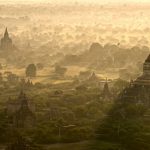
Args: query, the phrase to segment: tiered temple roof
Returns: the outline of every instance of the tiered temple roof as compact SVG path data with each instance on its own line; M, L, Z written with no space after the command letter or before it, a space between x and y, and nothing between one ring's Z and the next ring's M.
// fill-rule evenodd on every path
M134 81L120 93L119 98L119 99L124 101L127 102L143 103L147 105L147 107L150 103L150 54L145 61L143 65L143 74Z
M145 61L143 65L143 74L134 81L135 86L136 85L149 86L150 86L150 54Z
M12 50L13 48L13 46L11 38L10 39L9 34L7 28L5 30L4 36L1 40L1 44L0 49L5 50Z

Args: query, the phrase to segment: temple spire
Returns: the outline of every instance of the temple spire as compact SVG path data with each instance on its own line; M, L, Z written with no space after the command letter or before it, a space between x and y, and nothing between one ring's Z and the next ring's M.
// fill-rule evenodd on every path
M7 27L6 27L4 35L4 38L8 38L9 36L8 32Z
M106 78L105 82L102 93L101 94L102 98L105 99L111 99L111 95L112 96L110 91L109 88L108 83L108 79Z
M107 78L106 78L103 91L106 95L107 94L109 93L109 88Z
M2 50L13 50L14 48L14 46L13 46L11 38L10 39L9 34L7 28L7 26L4 33L4 37L1 39L1 43L0 48Z

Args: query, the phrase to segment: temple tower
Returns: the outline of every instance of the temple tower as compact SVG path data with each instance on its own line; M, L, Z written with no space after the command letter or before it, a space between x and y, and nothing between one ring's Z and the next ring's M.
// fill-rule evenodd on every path
M32 127L35 123L35 116L34 114L29 107L28 100L27 96L25 95L23 91L22 90L18 98L20 101L20 106L19 108L15 113L13 117L15 127L20 128L28 127Z
M150 54L145 61L143 65L143 74L134 81L134 85L135 85L150 86Z
M2 50L9 50L13 49L13 46L11 38L10 39L9 34L7 28L5 30L4 36L1 40L1 46L0 46Z
M106 81L104 85L103 92L102 90L101 96L104 100L108 100L112 99L112 95L109 89L108 83L106 78Z

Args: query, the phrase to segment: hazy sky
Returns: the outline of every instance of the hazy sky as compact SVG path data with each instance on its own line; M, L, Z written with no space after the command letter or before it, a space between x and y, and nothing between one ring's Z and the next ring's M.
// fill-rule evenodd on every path
M74 2L83 3L102 3L100 4L107 3L127 3L132 2L137 3L141 2L139 3L147 3L149 2L150 4L150 0L0 0L1 5L2 4L8 3L12 4L11 3L13 4L18 3L40 3L38 2L43 3L48 2L52 3L56 3L56 2L61 4L62 3L70 3Z

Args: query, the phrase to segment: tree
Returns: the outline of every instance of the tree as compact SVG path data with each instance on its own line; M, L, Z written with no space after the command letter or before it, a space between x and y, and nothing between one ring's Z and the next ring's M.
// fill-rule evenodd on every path
M149 115L149 108L143 104L142 104L127 102L120 101L118 100L108 114L106 118L105 117L102 123L101 121L99 128L98 127L96 134L97 136L96 141L100 144L96 146L96 150L105 150L110 149L114 150L118 149L125 150L146 150L150 149L150 143L149 145L150 135L149 120L150 122ZM93 143L93 145L97 144Z
M36 75L36 70L37 70L35 65L33 64L29 64L27 68L26 69L26 76L29 77L35 77Z
M116 91L122 91L122 89L123 89L129 85L129 82L126 81L121 79L117 79L114 83L113 86Z

